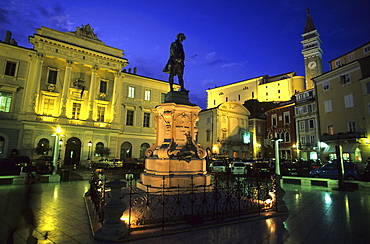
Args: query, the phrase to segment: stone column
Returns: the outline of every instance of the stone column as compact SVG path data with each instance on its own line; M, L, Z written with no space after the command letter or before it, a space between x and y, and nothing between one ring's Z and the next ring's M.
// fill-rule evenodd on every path
M31 67L28 83L29 87L27 96L29 96L30 97L25 97L24 102L24 108L26 112L27 113L31 113L33 114L37 112L37 108L39 95L40 85L41 74L42 68L42 64L44 60L44 55L41 53L36 53L36 58L34 63Z
M88 104L88 121L93 121L93 111L95 99L96 91L95 93L96 81L98 67L95 65L92 70L91 78L90 83L89 91Z
M71 73L73 61L66 60L66 69L64 78L62 91L61 94L61 112L60 117L66 118L66 107L68 95L68 93L70 85Z
M114 85L112 94L111 105L111 122L112 124L116 124L118 123L116 120L119 107L118 105L117 107L117 101L119 105L120 104L119 99L121 98L120 94L121 90L121 79L122 75L120 71L117 71L114 75Z

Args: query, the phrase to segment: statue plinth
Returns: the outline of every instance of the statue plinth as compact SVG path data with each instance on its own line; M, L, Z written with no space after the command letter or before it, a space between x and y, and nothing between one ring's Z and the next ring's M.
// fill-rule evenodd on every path
M166 96L165 102L153 109L156 126L156 141L146 152L145 168L141 176L141 183L137 186L143 190L150 188L157 189L166 188L189 187L192 183L195 186L210 186L210 177L206 171L206 151L198 146L195 142L197 129L196 124L199 119L198 115L201 109L196 105L189 102L188 91L181 91L179 92L169 92Z

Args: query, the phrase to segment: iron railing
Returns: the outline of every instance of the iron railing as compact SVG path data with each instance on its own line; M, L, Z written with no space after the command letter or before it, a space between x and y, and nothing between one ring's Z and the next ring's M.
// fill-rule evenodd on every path
M217 222L224 219L231 218L242 218L249 214L261 213L263 211L272 211L276 209L276 182L273 176L262 177L259 175L255 176L223 174L219 173L211 174L211 186L195 186L191 177L191 184L187 187L167 188L165 184L166 180L164 175L162 179L162 187L154 190L148 186L146 190L142 190L136 187L136 180L132 177L126 177L127 184L127 188L123 189L127 205L127 209L123 214L122 219L126 222L129 232L145 228L156 228L179 224L189 224L193 226L201 225L207 222ZM95 190L96 194L90 195L101 221L105 220L104 219L103 207L105 203L104 184L99 177L96 176L91 179L102 183L95 183L91 182L91 193Z

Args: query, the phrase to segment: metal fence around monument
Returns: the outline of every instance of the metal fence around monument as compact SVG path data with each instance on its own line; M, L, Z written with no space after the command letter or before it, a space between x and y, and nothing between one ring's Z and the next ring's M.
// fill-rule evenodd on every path
M144 191L136 187L136 180L130 177L126 178L127 184L127 188L123 189L123 193L127 209L121 218L126 222L129 232L136 230L148 228L164 228L168 226L179 224L188 224L192 226L198 226L209 223L219 222L225 219L238 218L244 218L251 214L257 214L266 211L272 211L276 209L276 182L274 177L268 176L264 177L259 175L252 176L246 175L218 174L211 174L211 186L195 186L192 178L189 187L167 188L165 184L166 178L162 177L162 187L154 191L148 188ZM105 202L105 196L94 197L97 202L94 205L101 221L104 219L103 206ZM105 192L104 185L100 185L101 189L96 188L97 192Z

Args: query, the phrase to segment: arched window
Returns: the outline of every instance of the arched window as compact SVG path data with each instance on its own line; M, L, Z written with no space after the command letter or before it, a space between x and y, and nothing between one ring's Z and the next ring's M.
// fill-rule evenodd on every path
M37 144L37 148L36 146L35 151L38 155L46 155L49 153L47 152L51 150L51 149L49 140L45 138L41 138Z
M145 154L146 150L151 146L147 143L143 143L140 147L140 157L141 159L145 158Z
M5 141L4 137L0 136L0 154L3 154L4 153Z
M291 133L287 132L285 134L285 142L290 142L290 134Z
M124 142L123 144L122 142L121 149L121 157L119 157L123 160L129 158L133 157L132 156L132 144L129 142Z
M99 157L103 156L104 148L104 143L100 142L99 142L96 144L94 156L101 156Z

